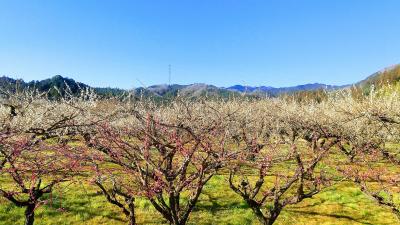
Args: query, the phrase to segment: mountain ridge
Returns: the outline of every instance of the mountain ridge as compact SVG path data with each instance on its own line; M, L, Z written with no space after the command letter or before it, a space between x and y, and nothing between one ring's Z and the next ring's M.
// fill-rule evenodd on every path
M260 86L255 86L235 85L227 87L216 87L218 86L203 83L183 84L162 84L152 85L146 88L142 87L136 88L133 91L142 95L150 96L158 98L169 97L173 97L179 95L188 97L211 96L221 96L225 97L230 96L244 95L263 96L267 95L273 97L283 94L287 94L304 91L329 90L336 90L356 85L364 89L377 84L381 84L385 82L395 82L400 81L400 64L385 68L375 73L356 83L347 85L331 85L319 83L309 83L300 85L284 87ZM0 77L0 88L5 88L14 91L18 88L33 88L43 92L47 92L55 96L64 94L67 88L76 93L83 89L89 88L93 89L97 93L102 96L114 96L125 93L129 90L107 87L94 87L67 77L56 75L50 78L42 80L36 80L27 82L22 79L16 79L5 76Z

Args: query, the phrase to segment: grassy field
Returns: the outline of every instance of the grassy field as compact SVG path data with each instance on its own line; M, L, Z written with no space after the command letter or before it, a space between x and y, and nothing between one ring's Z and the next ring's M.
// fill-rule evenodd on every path
M304 201L297 205L286 208L279 217L276 224L335 224L339 225L348 224L399 224L398 220L389 210L378 205L349 183L342 183L326 190L312 198ZM75 183L63 188L65 193L55 192L52 202L39 208L36 213L35 224L126 224L126 219L118 208L108 203L102 195L96 188L80 183ZM205 188L198 204L190 218L189 224L259 224L246 204L230 189L224 176L215 176ZM137 209L137 220L139 224L159 224L166 223L146 200L138 199L136 203ZM23 209L15 206L1 198L0 203L0 224L23 224Z

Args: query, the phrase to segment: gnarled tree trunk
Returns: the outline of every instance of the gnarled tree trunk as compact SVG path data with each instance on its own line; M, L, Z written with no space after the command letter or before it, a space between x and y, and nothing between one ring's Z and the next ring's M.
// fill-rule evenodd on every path
M33 225L34 223L34 212L36 205L31 203L30 205L29 203L25 210L25 225Z

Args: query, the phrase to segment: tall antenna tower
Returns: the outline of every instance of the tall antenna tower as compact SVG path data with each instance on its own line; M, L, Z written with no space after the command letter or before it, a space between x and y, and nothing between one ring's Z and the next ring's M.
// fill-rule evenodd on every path
M171 83L171 64L169 64L168 69L168 76L169 74L168 79L168 84L170 87Z

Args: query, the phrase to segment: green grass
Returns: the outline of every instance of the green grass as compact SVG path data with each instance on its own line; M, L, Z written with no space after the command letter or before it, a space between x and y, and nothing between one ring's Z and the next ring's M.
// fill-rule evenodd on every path
M277 220L276 224L356 224L400 224L396 217L387 208L381 207L362 193L354 186L349 183L342 183L325 190L317 195L298 204L285 208ZM80 183L75 183L63 188L65 193L61 194L58 190L53 194L52 203L42 206L37 210L35 224L126 224L126 219L118 208L108 203L102 195L96 188ZM226 177L222 176L215 176L204 189L199 201L189 220L189 224L259 224L246 204L229 188ZM136 204L137 220L139 224L157 224L166 223L153 208L149 202L143 199L137 199ZM14 206L2 198L0 204L0 224L23 224L23 209Z

